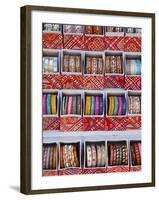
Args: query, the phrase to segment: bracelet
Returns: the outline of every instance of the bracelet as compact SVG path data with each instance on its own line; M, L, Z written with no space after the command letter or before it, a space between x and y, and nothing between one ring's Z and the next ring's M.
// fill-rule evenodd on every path
M47 150L46 163L46 169L49 169L49 163L50 159L49 161L50 151L50 146L48 146Z
M77 114L81 114L81 96L77 96L77 109L76 107L77 111Z
M98 115L99 113L99 96L95 96L95 115Z
M68 101L67 110L67 114L72 114L72 96L68 96Z
M117 71L115 72L120 73L122 73L122 65L121 58L122 60L121 56L116 56L116 65Z
M69 63L69 56L68 55L64 55L63 64L63 70L64 72L68 72L70 70L68 69Z
M97 74L97 66L98 68L97 64L98 66L97 59L98 58L95 57L91 58L92 60L91 59L92 63L92 68L91 73L93 74Z
M102 154L101 159L101 165L103 168L106 164L106 156L105 145L103 143L101 146L101 153L102 151L101 156Z
M60 145L60 168L64 168L64 164L63 151L63 145Z
M118 97L116 96L114 96L114 110L113 115L118 115Z
M73 149L73 153L76 167L79 167L80 166L77 154L77 148L74 144Z
M89 146L88 144L86 148L87 154L87 167L91 167L92 165L92 152L90 144Z
M91 74L91 58L90 57L86 57L86 74Z
M125 115L126 113L126 101L125 96L122 97L123 100L123 104L122 115Z
M116 165L117 161L117 148L116 144L113 144L113 165Z
M76 68L76 72L81 72L81 56L76 56L75 58Z
M53 146L51 146L50 149L49 162L49 169L53 169L53 164L52 166L53 162Z
M76 104L76 96L72 96L72 114L77 114L76 107L77 107Z
M90 111L91 101L91 96L86 96L86 104L85 113L86 115L90 115Z
M90 114L92 115L96 114L94 113L95 107L94 109L95 103L95 96L92 95L91 98L91 105Z
M110 144L110 163L109 161L110 165L111 167L113 164L113 159L114 155L113 144Z
M92 157L92 167L96 167L97 163L97 159L96 161L97 156L96 152L96 148L94 144L91 145Z
M46 106L47 112L47 114L51 114L51 94L47 94L47 98L46 100L47 108Z
M110 64L110 59L111 57L110 56L106 56L105 63L105 69L106 73L110 73L110 67L111 69Z
M45 146L43 146L43 169L46 169L46 165L47 153L47 147Z
M102 154L101 145L98 145L96 146L97 150L97 167L103 166L102 165Z
M98 74L102 74L103 72L103 62L102 58L98 58L98 68L97 72Z
M100 102L99 108L100 106L99 111L100 109L99 114L102 115L103 113L103 96L99 96L99 104Z
M43 99L42 100L43 104L42 102L43 106L43 114L44 114L48 113L46 111L46 99L47 95L45 94L43 94Z
M51 95L51 102L52 114L56 114L57 112L57 105L56 107L57 103L56 100L57 102L57 96L55 95Z
M119 96L118 99L118 106L119 104L118 111L118 115L122 115L123 106L122 105L122 98L123 100L122 96Z
M69 72L75 72L75 56L69 56Z
M53 145L53 150L52 148L53 154L53 166L52 164L54 170L55 168L56 170L56 166L57 154L56 145Z
M93 27L91 26L85 26L85 33L88 34L92 34L93 32Z

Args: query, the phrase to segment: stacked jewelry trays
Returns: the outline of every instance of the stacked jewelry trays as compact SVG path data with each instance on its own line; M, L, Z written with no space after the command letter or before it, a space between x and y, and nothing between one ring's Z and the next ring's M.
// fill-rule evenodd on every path
M42 172L43 176L74 175L105 173L136 172L142 170L142 139L141 135L142 127L141 119L142 111L142 95L141 86L142 78L141 28L137 27L121 27L90 25L43 23L42 28L42 121L43 142L42 165Z

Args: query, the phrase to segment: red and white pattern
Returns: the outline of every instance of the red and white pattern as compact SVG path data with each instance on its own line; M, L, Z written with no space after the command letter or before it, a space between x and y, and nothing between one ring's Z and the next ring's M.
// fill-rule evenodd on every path
M64 49L75 49L79 50L77 49L81 50L84 49L84 36L74 35L64 35Z
M122 36L106 36L105 39L105 46L107 50L114 50L123 51L124 49L124 37Z
M42 124L43 130L60 130L60 119L57 117L43 117Z
M60 89L62 88L61 81L61 75L55 75L47 74L43 74L42 87L44 89Z
M96 37L89 36L85 36L85 50L92 51L104 51L105 49L104 37L94 36Z
M83 80L82 75L62 75L61 77L61 81L62 89L82 89L83 87Z
M124 75L106 75L105 78L104 84L104 88L124 88L125 82L125 80Z
M141 116L129 116L128 118L127 129L126 127L127 130L132 129L140 129L141 127Z
M43 48L59 49L63 48L63 43L62 34L56 33L43 33L42 38L42 44Z
M107 130L111 131L111 130L115 131L119 131L126 130L127 126L127 117L106 117L105 120L105 130Z
M79 131L83 131L84 129L83 122L83 118L81 117L61 117L60 120L60 131L66 131L64 132L71 131L75 131L75 132Z
M108 173L119 172L129 172L130 170L129 171L129 166L111 166L113 167L108 167L107 171Z
M58 176L59 175L58 171L52 170L43 170L42 176Z
M129 75L125 76L125 89L132 90L141 90L141 76L127 76Z
M131 166L130 169L131 172L135 172L140 171L142 170L141 166Z
M87 76L83 76L83 89L89 89L87 90L91 89L95 89L93 90L99 89L103 89L104 87L104 77L102 76L93 76L85 75Z
M85 117L83 118L84 126L84 130L87 131L98 131L103 130L105 129L104 118L96 117Z
M127 52L141 52L141 37L135 37L125 36L124 41L124 51Z

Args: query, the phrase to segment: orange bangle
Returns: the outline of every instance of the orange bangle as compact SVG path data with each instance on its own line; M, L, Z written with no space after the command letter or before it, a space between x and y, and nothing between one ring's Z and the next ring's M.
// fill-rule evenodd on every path
M63 146L61 144L60 149L60 168L64 168L64 164L63 155Z
M53 169L56 169L56 160L57 156L56 145L53 145Z

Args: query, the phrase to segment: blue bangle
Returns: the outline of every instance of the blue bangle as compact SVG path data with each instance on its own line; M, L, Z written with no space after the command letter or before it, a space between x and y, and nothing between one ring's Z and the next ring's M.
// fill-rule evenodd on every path
M123 98L123 108L122 115L125 115L126 113L126 100L124 95Z
M118 115L118 97L116 96L114 96L114 110L113 115Z
M51 114L51 94L47 94L47 99L46 104L47 114Z
M103 113L103 96L100 96L99 102L100 106L100 112L99 112L101 116Z
M134 74L138 75L141 75L141 60L140 59L136 59L136 73Z

